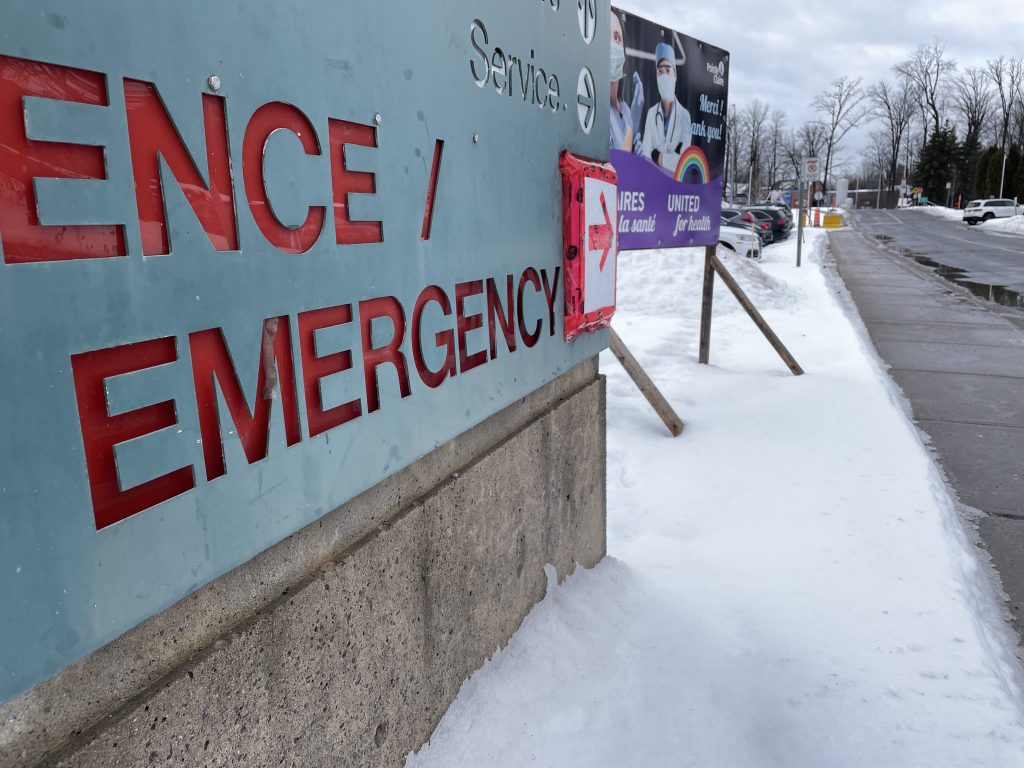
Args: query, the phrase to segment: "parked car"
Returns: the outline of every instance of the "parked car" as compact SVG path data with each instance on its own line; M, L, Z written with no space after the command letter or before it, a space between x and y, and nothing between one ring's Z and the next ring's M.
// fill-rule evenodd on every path
M748 225L739 222L733 223L723 217L721 223L719 239L722 246L753 259L760 259L762 254L762 244L759 236L751 231Z
M772 242L784 239L788 236L788 229L784 220L782 224L779 224L780 218L776 213L759 208L744 208L743 210L752 215L759 224L764 228L766 227L772 234Z
M761 204L758 207L764 208L770 210L777 211L783 214L791 225L793 223L794 219L793 209L789 206L783 203L776 203L766 202Z
M750 212L762 220L766 217L770 220L773 233L775 240L785 239L792 228L792 221L780 210L773 206L765 206L750 206L743 209Z
M1024 209L1014 200L1004 199L972 200L964 210L963 220L971 225L997 218L1009 217L1019 215Z
M741 224L749 229L752 228L757 230L763 246L774 242L774 234L769 223L758 219L752 212L735 208L723 208L721 212L722 218L727 220L735 224Z

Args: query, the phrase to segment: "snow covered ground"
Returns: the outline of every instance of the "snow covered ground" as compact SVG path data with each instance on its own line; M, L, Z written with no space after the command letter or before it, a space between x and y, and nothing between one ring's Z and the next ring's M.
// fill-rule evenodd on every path
M1024 236L1024 216L1018 215L1016 216L993 220L980 225L987 231L1015 234ZM950 220L963 222L963 210L934 206L925 206L912 209Z
M621 255L618 331L689 425L682 438L672 439L609 353L601 359L608 381L609 557L595 569L573 574L530 613L517 635L466 683L428 745L407 760L408 768L659 766L821 768L859 767L1024 766L1024 726L1018 663L992 587L936 469L856 321L845 314L842 295L821 269L825 233L810 229L804 268L795 269L795 239L768 249L762 264L722 256L807 372L794 379L719 281L717 285L711 367L696 365L702 249Z

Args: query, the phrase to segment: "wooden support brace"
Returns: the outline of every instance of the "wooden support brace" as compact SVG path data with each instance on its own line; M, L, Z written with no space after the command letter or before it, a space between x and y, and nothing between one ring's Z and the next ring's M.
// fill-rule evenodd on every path
M698 359L700 364L709 364L711 327L714 285L714 266L711 260L716 258L716 246L706 246L705 258L699 348L699 355Z
M796 376L804 375L804 371L789 351L761 315L756 308L718 258L716 253L709 249L708 254L708 260L713 268L718 274L790 370ZM710 299L706 298L708 312L710 315ZM708 278L706 269L705 280L706 285ZM707 324L710 328L710 316Z
M684 431L685 423L677 414L619 337L615 330L610 328L610 348L638 388L662 420L673 436L677 437Z

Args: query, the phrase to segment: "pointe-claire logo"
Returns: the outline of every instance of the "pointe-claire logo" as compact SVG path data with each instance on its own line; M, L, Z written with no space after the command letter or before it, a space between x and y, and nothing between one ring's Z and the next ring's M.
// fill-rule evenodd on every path
M706 66L708 73L713 75L715 85L720 86L725 86L725 78L726 66L723 60L716 65L708 62Z

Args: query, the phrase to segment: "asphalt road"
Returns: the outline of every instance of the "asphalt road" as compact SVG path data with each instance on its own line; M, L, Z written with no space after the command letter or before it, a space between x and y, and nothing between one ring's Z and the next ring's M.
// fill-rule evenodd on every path
M943 275L963 285L982 298L992 298L1002 304L1024 307L1024 237L985 230L985 225L970 226L962 222L949 221L922 211L907 210L881 211L862 210L855 213L855 227L864 234L878 239L892 249L900 251L928 265L932 262L947 269L939 269Z

